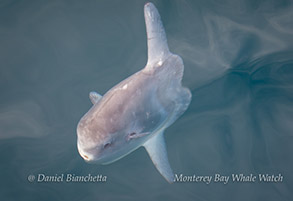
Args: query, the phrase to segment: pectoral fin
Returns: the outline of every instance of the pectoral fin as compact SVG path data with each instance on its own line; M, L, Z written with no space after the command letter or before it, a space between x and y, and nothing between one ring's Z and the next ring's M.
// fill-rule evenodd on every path
M156 135L150 139L146 142L145 142L144 146L157 169L160 173L169 183L173 183L174 181L174 175L169 163L167 154L166 149L164 138L163 131L162 132Z
M98 102L99 102L99 100L103 97L101 95L95 92L90 92L89 97L92 103L95 104Z

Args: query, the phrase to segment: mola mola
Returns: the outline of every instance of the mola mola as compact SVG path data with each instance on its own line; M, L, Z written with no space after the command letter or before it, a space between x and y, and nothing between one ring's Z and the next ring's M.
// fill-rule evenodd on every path
M148 60L146 65L143 69L124 80L112 88L103 97L95 92L91 92L89 96L93 105L89 111L82 117L77 126L77 133L78 139L77 144L80 155L88 162L94 162L100 164L108 164L117 160L125 156L131 152L142 146L146 149L154 164L163 177L171 184L174 180L174 175L168 161L164 139L164 130L183 114L188 107L191 100L191 94L189 89L182 87L181 82L184 68L182 59L178 55L172 54L169 50L165 33L158 11L152 3L147 3L144 7L144 14L147 34Z

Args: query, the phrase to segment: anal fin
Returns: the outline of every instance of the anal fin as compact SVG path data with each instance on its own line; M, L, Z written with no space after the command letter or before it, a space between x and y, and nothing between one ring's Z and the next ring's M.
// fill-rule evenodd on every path
M169 183L173 183L174 181L174 175L169 163L166 149L165 142L164 138L163 131L158 134L152 137L152 138L145 142L144 146L153 162L157 169L160 173Z

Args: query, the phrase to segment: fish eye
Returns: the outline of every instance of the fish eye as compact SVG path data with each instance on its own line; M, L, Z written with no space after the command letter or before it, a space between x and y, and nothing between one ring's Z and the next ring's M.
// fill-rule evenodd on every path
M104 145L104 149L110 148L109 147L113 144L109 142Z

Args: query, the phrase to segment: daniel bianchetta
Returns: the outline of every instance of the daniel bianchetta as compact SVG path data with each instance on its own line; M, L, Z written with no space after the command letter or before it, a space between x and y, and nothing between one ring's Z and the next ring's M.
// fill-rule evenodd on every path
M91 182L106 182L107 180L107 176L99 174L97 175L88 174L86 175L65 174L58 174L52 175L38 174L36 180L38 182L86 182L84 183Z

